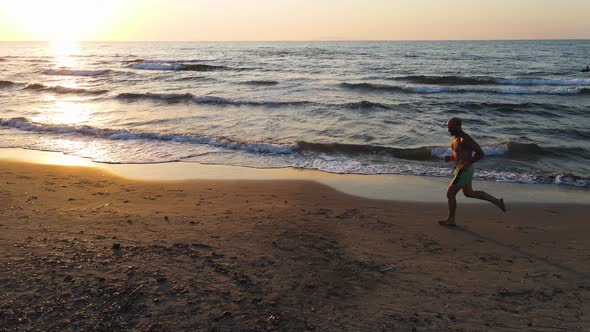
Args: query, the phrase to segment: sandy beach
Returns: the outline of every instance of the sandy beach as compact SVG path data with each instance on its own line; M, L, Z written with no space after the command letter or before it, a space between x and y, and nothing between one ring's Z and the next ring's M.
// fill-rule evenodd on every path
M100 168L42 165L4 160L0 162L0 331L53 331L101 330L165 331L246 329L251 330L396 330L405 331L488 330L581 331L590 329L590 226L588 222L589 204L513 203L506 215L491 205L459 203L458 228L443 228L435 222L447 212L445 202L435 203L371 200L342 193L316 182L297 180L249 181L242 180L144 181L125 179Z

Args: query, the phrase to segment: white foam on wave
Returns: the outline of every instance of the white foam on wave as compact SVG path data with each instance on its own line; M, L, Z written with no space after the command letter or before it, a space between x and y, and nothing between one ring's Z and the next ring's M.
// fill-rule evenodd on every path
M62 134L77 134L113 140L124 140L145 139L152 140L202 144L234 150L241 150L256 153L289 154L293 153L297 150L297 145L290 145L278 144L254 141L238 142L227 139L187 134L144 132L134 131L123 129L98 128L90 126L74 126L36 123L24 118L0 119L0 126L10 127L26 131L43 132L50 132Z
M382 174L414 175L419 176L446 177L451 177L453 171L452 167L444 166L445 167L416 164L397 163L377 164L367 163L357 159L352 159L345 156L333 156L324 154L320 154L312 158L301 159L296 156L287 156L290 158L298 158L290 161L293 167L308 169L314 169L337 174L363 174L367 175ZM476 173L476 179L498 182L533 184L545 183L534 175L500 171L479 170Z
M482 149L486 156L496 156L503 155L507 153L509 149L507 145L500 145L498 146L483 146ZM431 151L433 157L442 159L446 156L451 156L452 152L451 148L447 147L433 147Z
M42 72L47 75L70 76L99 76L104 75L110 72L110 70L81 70L61 69L49 69Z
M559 86L590 86L590 79L558 79L536 78L524 78L504 79L499 78L494 80L499 84L514 85L536 85Z
M435 166L423 164L407 163L393 163L379 164L367 163L359 159L355 159L340 155L336 156L323 154L319 154L311 158L302 158L298 155L293 155L279 156L279 158L288 158L286 161L291 167L318 170L331 173L342 174L362 174L366 175L383 174L414 175L414 176L451 177L453 171L452 167L446 166ZM590 187L590 180L580 179L574 176L563 175L555 177L540 177L534 174L505 171L498 171L486 169L478 169L474 179L497 182L529 184L547 184L552 183L560 185L583 187Z
M577 178L577 177L565 174L560 174L555 177L554 183L556 184L573 186L580 187L586 187L590 186L590 180L583 179Z
M446 156L450 156L452 155L452 151L451 148L443 147L433 147L431 151L432 156L438 158L442 159L443 158Z
M98 142L102 147L111 146L94 138L101 138L111 141L115 151L121 146L134 147L131 151L141 151L130 160L128 152L113 152L102 156L86 156L96 160L113 163L128 162L159 162L183 159L182 155L188 148L176 144L160 145L167 142L180 143L195 143L200 145L189 145L188 150L198 151L207 158L203 160L196 158L196 162L205 161L209 163L228 164L228 160L232 160L235 165L265 168L272 164L280 167L292 167L318 170L332 173L349 174L393 174L444 177L451 177L452 167L436 162L425 163L413 161L395 160L385 163L370 162L364 157L327 153L301 153L295 145L266 143L254 140L243 142L233 141L229 139L185 134L131 131L124 129L99 128L90 126L74 126L36 123L24 118L0 119L0 126L14 128L26 131L81 135L84 139L79 141L81 146L88 143L81 142ZM480 169L476 174L476 179L501 182L535 184L544 183L590 188L590 180L568 174L553 176L538 176L533 173L523 173ZM487 154L502 154L508 149L504 146L483 147ZM49 136L44 142L63 139L69 142L66 146L71 146L72 137L66 136ZM441 157L450 153L450 149L441 147L433 149L433 153ZM117 140L138 140L138 142L117 144ZM242 155L234 153L228 154L228 150L248 152ZM81 152L77 148L67 153L77 154ZM18 147L23 147L19 141L11 140ZM11 143L9 139L3 146ZM208 152L224 152L218 154ZM112 148L106 148L109 152ZM202 148L214 150L202 150Z

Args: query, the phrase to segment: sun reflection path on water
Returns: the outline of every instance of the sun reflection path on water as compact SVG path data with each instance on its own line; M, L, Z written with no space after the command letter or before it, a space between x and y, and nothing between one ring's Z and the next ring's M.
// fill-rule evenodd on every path
M32 118L33 121L38 122L61 125L65 124L70 125L78 125L87 124L92 120L91 116L94 111L94 107L90 104L85 102L84 97L74 97L70 95L60 95L48 93L40 97L47 103L41 108L37 109L37 115ZM70 40L55 40L48 43L47 54L53 57L54 69L70 69L77 70L81 64L79 62L79 57L82 53L77 42ZM59 86L70 89L81 89L84 82L84 78L68 75L53 75L49 84Z
M66 153L50 153L15 149L10 151L11 159L33 158L37 163L74 166L93 166L92 160L68 154L72 153L89 158L101 156L108 153L108 149L99 141L84 139L80 140L68 136L73 135L84 126L95 126L93 116L100 108L87 101L85 97L50 93L44 93L36 97L42 99L42 106L35 108L35 114L29 117L34 124L47 130L47 135L40 131L39 136L45 143L39 149L53 151L62 151ZM80 60L83 53L76 42L67 40L57 40L48 43L46 51L48 56L52 57L52 70L66 69L71 70L81 70L83 66ZM69 75L47 75L45 84L76 89L81 88L88 78Z
M69 70L78 70L82 65L79 60L82 53L78 45L75 41L61 40L56 40L48 43L46 51L47 55L52 58L53 65L44 72L46 75L44 76L48 84L54 86L59 86L70 89L78 89L82 88L81 84L83 81L78 77L70 75L55 75L50 71Z
M90 104L74 102L76 101L60 100L53 96L48 96L47 99L54 99L52 103L49 104L47 108L37 109L37 115L31 118L34 122L38 122L46 124L65 125L77 126L90 123L94 109Z
M61 40L50 41L49 45L48 54L54 57L56 66L59 68L65 68L63 67L71 68L77 65L76 56L81 54L80 49L75 41Z

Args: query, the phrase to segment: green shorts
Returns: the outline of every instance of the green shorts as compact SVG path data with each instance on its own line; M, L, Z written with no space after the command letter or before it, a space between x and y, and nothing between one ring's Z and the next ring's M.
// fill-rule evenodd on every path
M461 166L456 166L453 173L453 178L451 182L451 184L459 187L460 188L464 187L467 184L472 180L474 173L475 170L473 164L466 169L467 170L463 170L462 171Z

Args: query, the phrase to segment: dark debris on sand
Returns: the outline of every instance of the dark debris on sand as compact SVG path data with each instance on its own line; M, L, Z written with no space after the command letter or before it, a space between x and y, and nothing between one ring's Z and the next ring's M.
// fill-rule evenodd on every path
M200 243L151 244L113 243L104 238L83 239L79 238L36 239L29 237L25 243L15 245L23 254L9 259L0 268L11 272L1 274L0 293L0 331L164 331L197 330L221 331L231 329L266 331L285 330L338 330L358 325L355 315L334 315L348 305L347 301L355 296L352 284L360 279L372 284L376 275L384 275L374 264L352 261L343 256L335 241L313 236L302 248L288 236L279 236L273 243L276 251L297 268L287 289L275 290L269 285L267 272L275 269L280 263L269 255L242 261L209 245ZM426 321L408 319L397 321L396 326L411 327ZM380 328L392 328L394 323L379 323ZM302 260L301 255L311 256L312 260ZM321 275L322 271L330 271L331 275Z
M391 261L388 254L384 260L362 256L353 257L343 241L335 234L286 225L278 229L271 224L257 228L265 237L239 245L220 235L203 237L213 242L141 242L87 234L67 235L59 232L54 235L32 236L14 244L8 259L0 261L0 331L220 331L233 330L279 331L288 330L302 331L383 330L450 331L476 326L493 330L532 326L539 329L537 320L507 325L490 318L474 318L455 307L434 311L421 308L437 300L439 308L455 296L472 300L486 295L490 300L478 312L520 317L532 307L541 310L552 301L571 304L568 312L578 311L588 293L586 284L572 285L567 289L543 283L540 279L555 276L547 273L526 273L530 285L525 287L516 282L500 288L484 287L477 294L465 295L462 286L446 282L423 269L448 257L452 252L426 234L417 233L411 241L400 240L399 253L409 258ZM514 263L489 254L469 265L471 270ZM389 291L396 296L380 297L383 291ZM357 216L359 212L350 210L343 215ZM325 210L315 220L323 220ZM332 225L335 221L327 219L326 224Z

